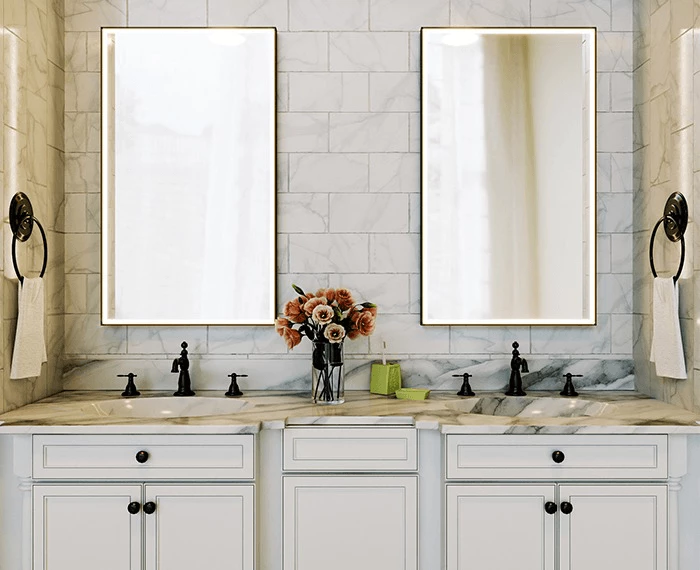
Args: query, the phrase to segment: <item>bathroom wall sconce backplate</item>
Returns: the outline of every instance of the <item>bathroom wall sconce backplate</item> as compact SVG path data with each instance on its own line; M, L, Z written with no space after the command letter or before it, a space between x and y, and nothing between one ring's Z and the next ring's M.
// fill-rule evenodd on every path
M688 207L687 202L683 194L679 192L674 192L669 196L664 207L663 216L656 223L651 234L649 252L649 257L652 274L656 279L657 273L654 265L653 256L654 239L659 226L663 223L666 236L672 242L681 242L681 253L678 270L676 274L673 278L676 283L683 269L685 256L685 243L684 236L688 222Z
M12 259L14 269L20 283L23 283L24 279L19 269L16 254L16 241L25 242L31 236L35 222L40 231L43 243L44 252L42 268L40 272L40 277L44 276L46 270L48 258L48 250L46 234L41 224L33 215L33 208L30 200L26 194L19 192L12 197L9 209L9 218L11 230L13 234L12 247Z

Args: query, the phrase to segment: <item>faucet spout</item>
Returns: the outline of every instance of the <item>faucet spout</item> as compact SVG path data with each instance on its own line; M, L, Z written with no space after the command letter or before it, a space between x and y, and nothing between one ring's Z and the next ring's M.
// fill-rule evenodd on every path
M511 372L509 382L509 386L505 394L508 396L525 396L526 394L522 387L522 382L521 371L528 374L529 370L526 360L520 357L520 354L518 350L519 345L516 340L512 345L513 347L511 363Z
M194 396L195 392L191 388L191 381L189 373L189 364L187 348L188 344L184 340L181 344L182 349L180 357L174 360L171 372L175 373L179 372L178 385L178 390L172 395L177 396Z

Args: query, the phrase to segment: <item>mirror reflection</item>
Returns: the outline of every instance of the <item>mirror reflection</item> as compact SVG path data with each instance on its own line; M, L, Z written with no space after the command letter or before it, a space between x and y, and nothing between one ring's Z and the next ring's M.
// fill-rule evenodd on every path
M102 54L102 315L104 324L273 324L275 309L275 28L102 29Z
M423 28L422 37L422 324L595 324L595 31L591 29L457 29Z

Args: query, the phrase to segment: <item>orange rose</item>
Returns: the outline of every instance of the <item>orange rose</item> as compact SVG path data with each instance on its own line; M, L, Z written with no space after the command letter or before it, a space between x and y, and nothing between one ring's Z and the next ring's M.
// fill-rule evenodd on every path
M288 349L292 349L301 342L301 334L296 330L290 327L286 327L282 329L282 335L287 345Z
M311 315L316 307L320 305L327 305L328 303L326 297L312 297L303 305L303 309L307 316Z
M287 302L284 306L283 313L287 317L293 322L298 323L303 323L306 319L303 309L303 304L307 301L307 297L302 296Z
M284 329L290 327L291 321L283 317L278 317L275 321L275 330L280 336L284 336Z
M332 303L336 298L336 292L333 288L323 289L324 288L317 290L316 295L318 297L325 297L328 304Z
M375 317L369 311L353 312L352 319L352 323L359 333L364 336L369 336L374 332L375 326Z
M344 288L340 288L335 291L335 298L338 303L339 308L343 311L351 308L355 304L354 300L350 291Z

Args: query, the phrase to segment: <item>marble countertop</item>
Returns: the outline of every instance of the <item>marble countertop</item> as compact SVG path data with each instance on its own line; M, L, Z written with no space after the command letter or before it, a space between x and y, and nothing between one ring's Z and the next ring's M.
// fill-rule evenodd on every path
M346 392L346 403L335 406L320 406L312 404L308 393L269 391L248 392L241 398L249 403L248 407L233 414L201 417L127 418L112 416L102 416L86 411L95 402L121 399L119 391L66 391L59 394L0 416L0 434L67 433L256 433L261 429L281 429L288 426L329 425L407 425L422 429L440 430L444 433L503 434L642 433L700 433L700 416L635 392L585 392L580 395L576 404L596 414L576 417L502 416L467 412L477 403L475 398L460 398L448 392L432 392L429 399L424 401L410 401L370 394L362 391ZM562 398L555 392L532 392L527 396L540 396L556 406ZM502 405L513 408L516 415L522 399L504 397ZM144 392L140 398L170 396L172 392ZM476 395L498 401L503 394L487 393ZM198 396L223 398L221 392L202 392Z

